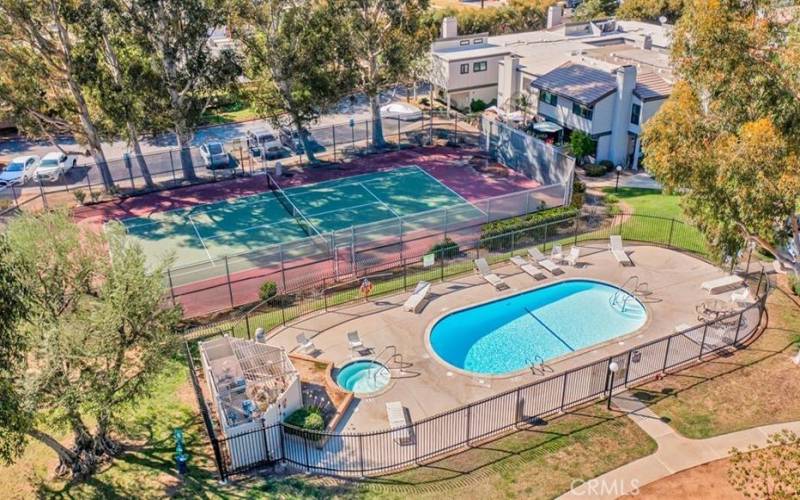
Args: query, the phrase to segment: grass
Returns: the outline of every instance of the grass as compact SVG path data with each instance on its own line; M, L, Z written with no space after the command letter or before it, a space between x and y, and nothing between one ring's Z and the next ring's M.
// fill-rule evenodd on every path
M654 402L650 407L657 414L667 419L678 432L690 438L705 438L767 424L800 420L800 380L797 376L797 367L791 360L800 344L800 308L787 294L783 286L772 293L768 300L769 324L763 335L749 347L729 356L706 362L636 389L638 397Z
M60 497L77 498L162 498L166 495L193 497L217 493L223 494L213 474L213 462L197 409L195 397L187 378L189 372L181 359L176 357L165 365L165 369L151 390L151 395L123 414L124 425L119 433L126 446L126 452L110 464L106 464L100 472L84 483L69 483L51 477L57 459L50 450L37 442L31 442L17 462L9 466L0 466L3 483L4 498ZM171 431L176 427L184 428L187 451L190 455L190 473L181 480L174 469L175 449ZM71 441L70 436L61 433L60 438L65 444Z
M265 483L253 486L247 493L248 497L266 496L272 498L318 498L339 497L392 499L458 497L469 498L552 498L568 490L575 479L587 479L654 452L656 448L655 442L626 417L606 412L604 405L600 403L564 415L541 426L519 431L484 445L477 445L464 452L402 472L358 482L337 482L326 478L292 476L272 479Z
M234 103L209 110L203 117L201 125L205 126L212 125L218 125L248 121L258 119L259 117L254 108L249 103L243 102L234 102Z

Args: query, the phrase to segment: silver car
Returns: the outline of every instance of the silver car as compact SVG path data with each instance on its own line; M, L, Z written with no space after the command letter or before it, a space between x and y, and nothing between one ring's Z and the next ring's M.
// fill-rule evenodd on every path
M36 165L39 160L38 156L29 155L15 158L0 172L0 186L17 185L23 185L35 177Z
M221 142L210 142L200 146L200 153L207 169L222 169L229 168L230 164L230 158Z

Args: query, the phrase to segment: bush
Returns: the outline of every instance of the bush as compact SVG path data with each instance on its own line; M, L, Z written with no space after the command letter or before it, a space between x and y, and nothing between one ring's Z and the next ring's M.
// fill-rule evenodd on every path
M488 108L488 105L483 100L479 99L475 99L470 102L470 110L472 113L476 113L481 112Z
M800 296L800 278L792 274L790 274L788 280L789 278L789 284L791 289L795 295Z
M459 245L449 238L445 237L444 240L434 245L428 250L427 254L433 253L436 259L451 259L459 255L460 253Z
M586 189L586 184L583 182L579 180L575 180L573 183L573 193L585 193Z
M585 192L573 192L571 199L571 203L570 206L576 209L581 209L585 201Z
M482 230L482 239L486 239L516 231L533 227L549 222L568 219L578 214L578 210L572 207L558 207L522 216L496 221L483 225Z
M323 431L325 428L325 421L321 410L316 407L304 407L292 413L284 422L292 426L311 431Z
M273 281L265 281L261 286L259 290L259 296L262 301L268 300L277 295L277 284Z
M81 189L77 189L73 191L73 195L79 204L84 205L86 198L86 192Z
M608 160L602 160L597 163L602 166L606 169L607 172L610 172L614 171L615 167L614 163L612 161Z
M584 168L586 175L590 177L599 177L604 176L607 172L605 167L601 165L595 164L587 164Z
M427 97L423 97L418 100L419 104L423 105L424 106L430 106L430 101Z

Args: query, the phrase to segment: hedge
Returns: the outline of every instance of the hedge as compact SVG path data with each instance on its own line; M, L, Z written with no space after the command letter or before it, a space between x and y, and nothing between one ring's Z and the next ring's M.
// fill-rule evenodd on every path
M596 164L588 164L584 166L585 174L590 177L599 177L604 176L607 172L606 167Z
M322 412L319 408L313 407L304 407L292 413L285 421L288 424L305 430L314 431L321 431L325 429L325 424Z
M459 245L451 239L446 236L442 241L432 246L427 253L433 253L436 260L443 259L451 259L457 257L460 253Z
M579 214L579 210L570 206L565 207L559 207L545 210L522 216L496 221L486 224L482 228L482 239L485 239L541 225L547 223L571 218Z

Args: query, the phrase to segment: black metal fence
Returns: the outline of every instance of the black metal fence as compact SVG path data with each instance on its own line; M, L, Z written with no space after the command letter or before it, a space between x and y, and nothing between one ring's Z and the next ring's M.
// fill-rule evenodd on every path
M385 473L425 461L509 431L521 425L529 425L568 409L601 398L665 372L687 366L722 350L742 348L758 330L770 285L763 271L747 277L755 302L741 310L637 346L619 354L525 385L411 424L405 428L359 433L310 432L284 424L272 425L237 435L217 436L213 424L207 423L207 430L220 458L217 464L222 478L280 461L311 471L346 476L360 476ZM622 234L624 239L697 252L701 241L693 228L673 219L620 214L616 224L600 224L590 216L580 216L502 235L480 243L473 249L475 254L459 260L464 266L455 265L444 252L434 268L417 275L404 263L402 270L404 278L385 291L404 289L419 280L434 280L471 270L474 255L488 256L490 262L496 262L531 244L546 246L558 243L566 244L607 238L611 234ZM250 335L251 328L275 326L292 318L332 305L333 296L322 296L306 302L273 309L270 313L255 313L237 322L210 326L190 333L191 338L203 338L219 334ZM346 291L345 295L335 297L337 305L361 299L357 291ZM615 363L619 370L612 375L610 363Z
M267 126L262 120L242 125L241 137L209 137L209 141L217 140L223 144L229 156L230 167L225 169L206 169L199 147L193 147L183 154L180 149L170 149L138 156L110 159L106 163L113 182L112 196L130 196L177 187L214 182L237 177L247 177L264 171L279 161L287 165L305 163L305 156L288 147L268 157L251 155L243 130L250 129L256 132L265 130ZM33 210L58 206L91 203L104 199L108 193L97 165L92 163L80 163L55 180L46 181L35 178L25 184L0 188L0 216L26 209ZM456 113L425 111L419 119L407 121L396 117L382 119L386 147L406 147L430 144L440 139L450 144L462 144L479 145L479 134ZM373 150L371 131L375 125L369 119L358 121L319 126L310 129L314 154L320 159L338 161L367 154ZM196 177L186 178L183 172L183 162L191 162ZM152 182L148 183L142 165L146 167Z

